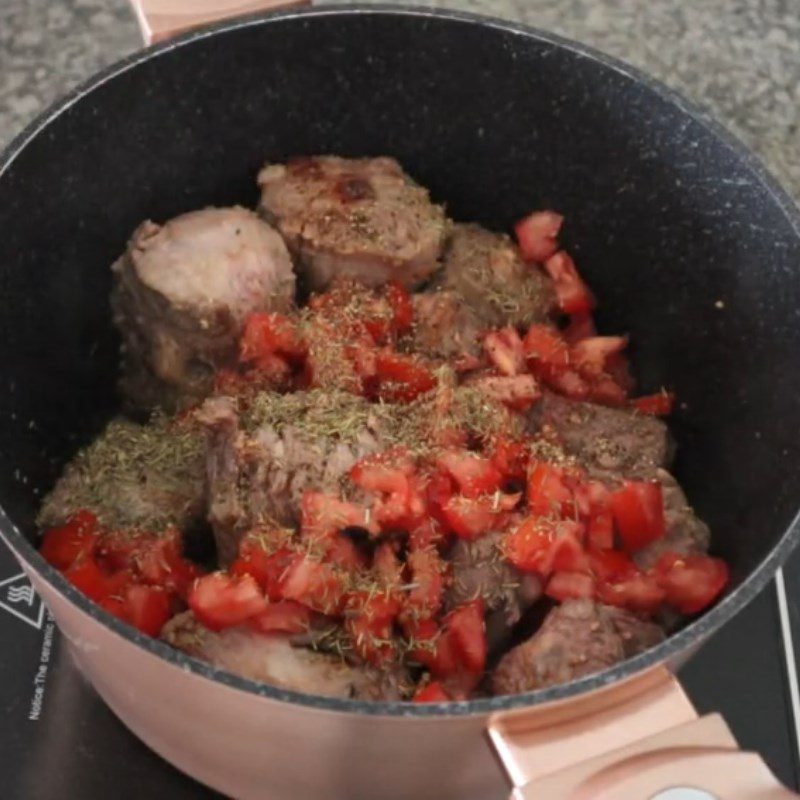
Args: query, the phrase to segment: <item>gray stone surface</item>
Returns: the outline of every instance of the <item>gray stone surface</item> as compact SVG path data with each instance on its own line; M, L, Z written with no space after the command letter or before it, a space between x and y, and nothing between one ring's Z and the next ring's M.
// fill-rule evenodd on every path
M448 0L435 2L429 3L523 21L583 42L628 61L678 89L740 136L767 164L786 187L800 199L800 2L796 0L647 0ZM1 0L0 5L0 147L31 118L55 98L99 68L139 46L138 30L125 0ZM321 0L320 5L340 5L340 0Z

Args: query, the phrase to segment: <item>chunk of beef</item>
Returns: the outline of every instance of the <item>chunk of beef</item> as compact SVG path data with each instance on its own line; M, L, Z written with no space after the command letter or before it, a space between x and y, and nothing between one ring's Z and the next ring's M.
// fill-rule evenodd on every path
M140 425L125 419L116 419L109 423L102 435L74 458L44 501L37 520L42 528L59 524L76 511L83 508L91 509L109 527L159 530L171 524L184 529L202 520L205 512L205 451L203 433L187 423L173 423L159 418L147 425Z
M164 407L170 410L191 404L209 393L216 369L235 360L238 338L248 315L255 311L286 310L294 303L295 280L290 256L279 234L250 210L236 208L211 208L183 214L160 226L147 220L136 229L123 256L114 263L113 313L123 340L121 389L131 405L140 408Z
M374 287L395 279L408 288L419 286L437 269L447 229L447 221L443 208L431 202L427 191L412 180L393 158L346 159L332 156L318 156L293 160L286 164L268 164L257 177L261 190L260 210L280 231L296 259L298 268L309 290L323 290L335 276L349 276Z
M242 627L213 632L199 623L190 612L183 612L168 622L162 631L162 639L179 650L243 677L291 690L332 697L378 700L400 700L402 672L379 671L365 666L348 664L338 656L292 645L292 636L281 634L262 634Z
M451 290L442 290L413 294L414 324L408 342L411 350L433 359L453 359L465 355L478 356L481 352L481 326L475 314L457 293Z
M567 454L573 456L597 479L640 478L654 478L658 468L667 466L671 460L671 443L667 427L661 420L625 409L607 407L585 402L574 401L546 391L531 411L530 426L534 431L539 431L546 425L555 431Z
M697 517L693 509L689 506L686 496L674 477L664 470L659 469L656 474L662 488L666 527L666 534L635 554L634 559L641 568L647 569L653 566L664 553L671 552L681 555L702 554L708 551L710 540L710 531L707 525Z
M457 540L449 552L452 578L444 600L448 609L478 597L483 597L486 610L486 632L490 652L496 652L507 644L512 629L525 613L542 595L542 582L536 575L521 573L504 558L500 547L504 534L494 531L474 541Z
M568 600L551 611L538 631L527 641L512 649L500 660L491 677L492 692L497 695L518 693L567 682L600 671L649 648L663 640L663 630L656 624L642 620L625 610L602 605L588 600Z
M314 407L315 398L321 402L336 401L336 395L329 393L327 401L318 393L290 397L273 396L261 399L283 409L283 413L274 416L264 415L261 420L253 413L243 422L233 399L222 397L207 401L197 415L208 431L207 482L209 497L209 519L214 531L220 563L225 566L236 556L239 541L245 532L261 521L268 520L290 527L299 523L302 496L308 490L331 491L339 495L343 478L358 460L382 449L378 427L371 419L366 403L356 398L342 398L342 414L355 413L356 423L349 430L345 419L337 423L334 411L328 424L335 427L324 429L319 420L322 409Z
M517 248L507 236L491 232L475 224L456 224L444 255L444 268L436 283L443 288L454 291L471 307L480 321L488 327L500 327L508 324L523 325L546 321L555 309L555 297L551 282L536 266L527 264L522 259Z

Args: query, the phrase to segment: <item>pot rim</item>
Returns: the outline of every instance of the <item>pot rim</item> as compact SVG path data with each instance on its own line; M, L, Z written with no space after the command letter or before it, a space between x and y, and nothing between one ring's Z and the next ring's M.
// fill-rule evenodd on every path
M800 540L800 510L774 547L742 582L709 611L646 652L599 672L571 682L520 694L448 703L415 704L408 702L363 701L325 697L280 688L246 679L184 654L118 620L73 588L57 570L48 564L0 506L0 536L29 568L85 613L120 636L173 665L229 687L270 699L321 710L391 717L448 717L482 715L552 702L581 695L628 678L665 661L699 643L736 614L761 591ZM25 147L70 107L107 82L145 62L204 39L245 28L320 17L348 17L356 15L398 16L440 20L504 31L560 48L614 71L675 106L724 145L752 173L784 215L800 240L800 212L790 197L759 160L740 140L677 92L626 63L587 46L530 26L479 14L423 6L350 4L333 7L287 10L250 15L218 23L136 51L106 67L57 100L28 124L0 154L0 181Z

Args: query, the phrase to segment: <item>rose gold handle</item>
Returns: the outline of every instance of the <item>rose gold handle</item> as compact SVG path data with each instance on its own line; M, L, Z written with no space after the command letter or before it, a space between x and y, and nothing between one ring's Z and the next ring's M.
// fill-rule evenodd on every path
M310 5L312 0L130 0L137 16L144 40L148 44L166 39L195 27L260 11L267 11L285 7Z
M590 696L587 703L566 703L497 715L490 720L489 735L514 785L512 800L536 800L547 797L562 800L616 800L620 798L653 798L669 788L685 787L705 792L707 797L722 800L786 800L799 797L779 784L759 755L741 751L723 718L716 714L699 717L678 683L668 671L659 667L627 683L602 689Z

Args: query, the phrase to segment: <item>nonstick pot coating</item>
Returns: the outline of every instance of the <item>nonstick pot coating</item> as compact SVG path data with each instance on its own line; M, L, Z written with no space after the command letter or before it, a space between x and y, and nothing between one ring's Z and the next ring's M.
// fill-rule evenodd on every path
M796 209L743 148L661 86L610 59L540 32L453 12L341 7L241 21L136 54L93 80L31 126L10 148L0 166L0 297L0 496L2 532L16 550L72 600L142 645L236 687L306 703L383 713L441 713L441 709L331 701L283 692L220 673L138 635L90 605L32 551L37 505L75 449L89 441L118 407L114 389L118 343L109 315L110 266L136 224L208 205L255 204L255 174L263 162L300 154L393 155L460 220L474 220L502 230L531 208L553 208L566 215L563 242L600 298L600 330L631 334L636 372L643 393L671 386L680 400L671 426L678 445L677 474L698 512L712 527L714 552L730 562L734 581L726 600L654 651L591 679L524 696L452 705L449 713L468 713L575 693L679 653L729 617L761 588L797 538L793 522L800 500L800 368L800 228Z

